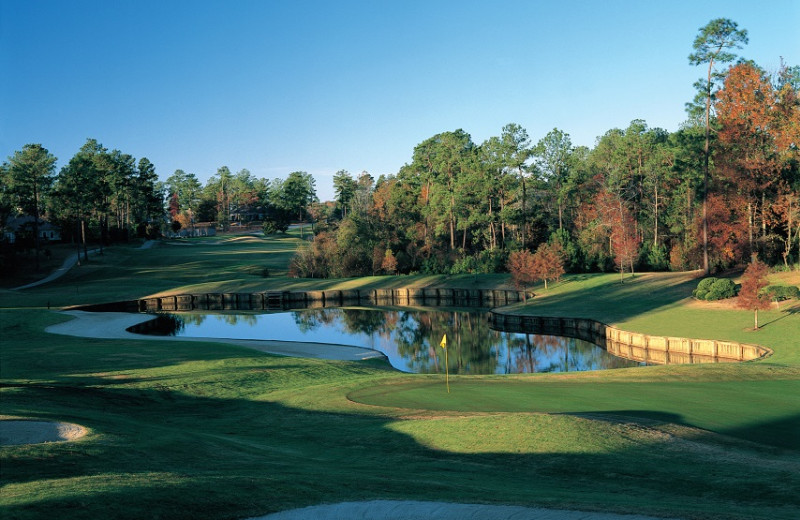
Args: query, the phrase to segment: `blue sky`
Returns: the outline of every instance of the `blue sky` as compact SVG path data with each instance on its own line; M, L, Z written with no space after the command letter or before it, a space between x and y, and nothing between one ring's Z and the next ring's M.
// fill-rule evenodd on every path
M789 65L800 65L800 0L768 1L482 1L203 1L199 0L77 1L0 0L0 154L4 158L28 143L42 143L65 165L88 137L139 158L149 157L163 180L179 168L196 174L203 182L223 164L235 172L246 167L257 177L276 178L300 169L315 176L320 199L332 199L332 174L343 168L356 175L365 170L376 176L393 173L410 160L415 146L434 134L463 127L477 144L500 132L504 125L513 121L525 127L535 143L555 126L571 134L573 143L592 147L597 137L614 127L624 128L634 118L674 132L685 118L684 104L694 96L693 82L705 73L686 60L699 28L715 17L730 17L749 32L750 42L739 54L775 71L782 56Z

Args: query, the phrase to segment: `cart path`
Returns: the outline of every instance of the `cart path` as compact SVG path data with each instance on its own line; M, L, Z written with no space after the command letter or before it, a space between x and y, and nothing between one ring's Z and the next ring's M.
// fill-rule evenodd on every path
M45 284L57 279L62 276L78 263L79 257L81 253L73 253L64 260L61 267L55 270L46 277L40 280L21 286L10 289L11 290L22 290L31 288ZM139 249L149 249L157 242L154 240L146 240ZM95 254L101 250L99 249L88 250L87 254Z

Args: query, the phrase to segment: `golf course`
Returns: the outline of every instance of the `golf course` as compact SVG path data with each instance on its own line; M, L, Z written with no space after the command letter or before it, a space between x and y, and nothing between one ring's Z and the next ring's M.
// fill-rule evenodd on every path
M503 312L525 315L588 318L629 331L658 335L734 341L768 347L773 353L760 360L737 363L650 366L585 372L479 376L449 375L449 394L443 376L401 373L382 359L342 361L280 356L222 342L86 338L48 333L46 328L73 318L58 311L70 307L173 294L399 288L513 289L509 275L409 275L335 279L288 278L288 265L302 239L296 229L286 236L226 236L159 241L144 249L140 243L108 247L51 282L23 290L0 288L0 418L66 422L84 428L86 434L72 441L0 446L0 515L3 519L96 518L242 519L312 505L375 500L409 500L524 506L695 519L796 519L800 510L800 302L790 299L759 313L760 330L753 330L753 311L736 309L732 301L702 302L691 298L700 276L697 272L617 274L567 274L557 283L533 285L534 298L502 308ZM772 284L800 285L800 271L769 274Z

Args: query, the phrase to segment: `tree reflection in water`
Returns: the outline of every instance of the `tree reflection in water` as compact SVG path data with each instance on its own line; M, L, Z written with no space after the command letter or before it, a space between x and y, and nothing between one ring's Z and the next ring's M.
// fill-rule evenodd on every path
M596 345L582 340L557 336L500 332L491 329L485 312L478 311L410 310L367 308L321 308L269 314L175 314L160 323L159 330L172 323L175 327L174 335L193 337L218 337L252 339L273 339L354 345L378 350L386 354L393 366L399 370L418 373L445 373L444 358L439 343L443 335L447 333L449 370L452 374L500 374L594 370L637 366L641 363L615 357Z

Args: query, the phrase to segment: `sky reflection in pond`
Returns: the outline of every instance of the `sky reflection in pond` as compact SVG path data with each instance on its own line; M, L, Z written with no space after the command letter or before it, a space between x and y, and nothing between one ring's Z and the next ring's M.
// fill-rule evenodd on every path
M254 339L296 341L349 345L378 350L386 355L393 366L401 371L419 373L441 373L445 372L443 351L439 345L443 334L447 333L449 371L453 374L496 374L579 371L640 366L637 362L615 357L596 345L579 339L545 335L498 332L489 327L486 311L463 311L344 308L321 308L265 314L173 314L163 320L167 323L166 334L187 337Z

